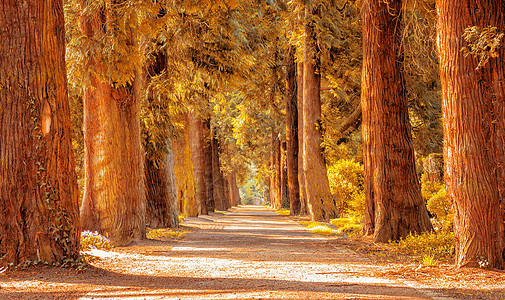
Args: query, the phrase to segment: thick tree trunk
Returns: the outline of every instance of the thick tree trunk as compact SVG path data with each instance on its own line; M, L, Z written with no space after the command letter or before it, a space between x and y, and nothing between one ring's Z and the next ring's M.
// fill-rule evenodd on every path
M220 148L219 141L214 137L211 142L212 142L212 169L214 192L214 198L216 205L216 210L225 210L226 208L225 190L224 183L221 172L220 168L219 155Z
M304 55L304 67L303 100L303 160L304 176L308 208L312 219L317 221L324 220L328 220L338 216L336 204L331 194L328 180L326 167L321 147L322 137L320 130L321 123L320 76L320 56L315 37L314 24L310 22L306 22L305 26ZM306 7L306 19L312 14L311 9Z
M210 120L208 117L203 123L204 152L205 158L204 157L205 176L207 193L206 194L206 204L207 212L213 212L215 209L214 190L213 167L213 159L212 138Z
M305 184L303 165L303 143L304 145L303 126L304 123L303 116L303 62L299 62L297 65L297 99L298 133L298 178L299 188L300 210L300 215L306 215L308 212L307 200Z
M438 0L437 4L438 16L438 47L443 99L445 180L447 188L447 196L453 203L456 261L457 266L478 266L477 262L488 263L488 267L505 268L505 233L504 229L505 199L505 86L503 81L505 77L505 49L503 45L498 49L499 57L490 59L487 64L476 70L478 63L472 56L464 57L460 49L468 44L462 38L464 30L467 26L478 26L482 28L489 26L497 27L499 32L505 32L505 1L482 0L478 1L456 1Z
M83 201L81 207L81 220L83 229L97 231L109 237L115 245L125 245L145 237L145 218L146 206L143 176L143 163L141 152L139 102L132 86L120 87L116 88L101 80L99 76L91 75L90 86L85 88L83 97L84 109L85 176L85 183ZM84 35L91 40L104 34L103 30L111 29L103 26L99 16L84 15L82 22L82 30ZM101 64L98 59L91 57L88 66L98 74L107 74L107 67ZM102 14L108 18L112 15L112 11L106 11ZM106 20L107 25L112 20ZM108 5L109 10L114 9Z
M366 209L363 233L373 235L375 241L384 242L405 237L411 232L418 233L432 229L426 208L421 195L420 186L416 172L410 124L408 117L407 98L403 73L403 50L401 44L401 0L394 0L387 3L380 0L366 0L363 5L363 67L361 100L363 119L362 123L365 172Z
M147 206L146 219L146 224L152 228L161 228L166 227L171 228L179 226L178 217L179 208L178 195L178 188L175 176L174 163L174 156L170 146L170 150L165 155L165 160L156 165L146 157L145 162L145 179Z
M184 126L184 130L179 137L176 138L173 142L174 164L175 174L178 185L178 196L180 213L185 217L196 217L198 213L195 194L195 179L193 171L193 167L191 151L191 144L188 125L188 115L183 113L181 122Z
M61 0L50 0L31 1L27 4L16 0L5 0L0 11L0 131L0 258L0 266L4 266L8 263L16 264L39 259L48 262L61 262L67 258L76 258L79 254L79 235L78 194L74 159L72 149L70 127L70 112L67 89L65 58L65 50L63 4Z
M205 143L203 127L203 123L200 117L194 112L189 112L189 128L191 143L191 147L192 159L195 182L195 192L198 214L208 214L206 205L207 201L207 183L205 173L206 166L205 165Z
M297 97L298 95L295 56L296 48L292 45L288 52L287 62L286 95L286 156L287 170L288 196L290 203L290 215L299 215L301 210L300 197L300 187L298 181L298 120Z

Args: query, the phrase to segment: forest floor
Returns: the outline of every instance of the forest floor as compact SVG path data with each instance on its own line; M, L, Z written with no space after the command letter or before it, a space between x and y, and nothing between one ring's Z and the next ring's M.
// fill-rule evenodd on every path
M381 246L356 239L315 235L298 224L299 219L278 215L268 208L260 206L244 206L234 208L227 212L186 219L182 227L190 231L184 238L178 239L165 238L144 240L127 247L114 248L108 251L96 250L92 252L97 258L86 271L49 267L30 268L24 271L9 271L0 275L0 299L347 299L505 299L505 273L491 270L471 269L455 269L448 263L440 262L434 267L423 266L413 258L388 251L387 246Z

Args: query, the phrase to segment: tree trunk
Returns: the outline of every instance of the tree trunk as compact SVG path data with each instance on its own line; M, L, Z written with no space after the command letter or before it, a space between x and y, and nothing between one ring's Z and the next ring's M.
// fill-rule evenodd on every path
M166 227L171 228L179 226L178 217L179 207L177 182L175 177L174 164L174 156L170 144L170 150L165 155L165 159L161 163L156 165L146 157L145 162L145 179L147 206L146 219L146 224L152 228L161 228Z
M206 202L207 212L213 212L215 209L214 190L213 167L213 159L212 138L210 122L210 118L207 118L204 122L204 129L203 133L204 139L204 149L205 161L204 159L205 167L205 178L206 182L207 194Z
M179 137L176 138L173 142L174 164L175 174L178 185L178 196L180 213L185 217L196 217L198 214L195 192L195 179L193 171L193 166L191 152L191 144L188 125L188 114L183 114L181 117L181 122L184 126L184 130Z
M298 92L297 87L297 82L295 57L296 47L290 46L288 53L287 61L286 98L286 149L287 171L288 193L290 204L290 215L299 215L301 210L300 197L300 187L298 181L298 123L297 96Z
M297 98L298 134L298 178L299 188L300 210L300 215L306 215L308 212L307 200L305 183L303 165L303 143L304 145L303 126L304 123L303 116L303 62L299 62L297 65Z
M320 53L317 47L315 31L313 23L307 21L304 26L305 32L304 48L303 107L303 163L307 202L311 218L316 221L327 220L337 217L338 215L336 204L331 194L328 180L326 166L321 148L322 138L320 130L321 123L320 76ZM306 20L312 14L311 10L308 6L306 9Z
M232 171L229 176L230 194L230 205L231 207L238 206L240 203L240 195L239 190L237 185L236 172L237 171Z
M272 153L271 156L271 169L270 192L270 201L271 201L270 205L275 209L279 209L281 204L281 191L280 187L281 183L281 178L280 174L281 170L280 165L280 142L277 133L274 131L272 131L271 140Z
M101 80L98 76L91 75L90 86L85 88L83 97L84 115L85 169L85 183L83 201L81 207L81 218L83 229L99 232L108 236L115 245L126 245L135 240L145 238L145 214L146 210L145 193L143 181L143 162L141 155L139 100L133 86L114 87L110 84ZM99 17L84 15L82 25L83 34L90 40L105 33L101 32L109 28L103 26ZM93 70L98 74L107 74L107 67L101 64L98 59L91 57L89 61L89 68ZM111 11L107 11L102 14L109 18Z
M282 142L281 145L280 151L281 155L280 162L280 196L281 194L280 208L289 208L290 202L289 198L288 197L288 188L287 167L286 146L286 142Z
M216 210L226 210L226 201L225 196L224 183L221 172L220 168L219 155L219 150L220 148L219 141L214 137L211 142L212 142L212 169L214 192L214 198L216 205Z
M437 4L438 16L438 46L443 97L445 179L448 197L453 203L456 261L457 266L477 266L479 262L488 263L487 267L505 268L505 233L504 229L505 201L505 120L505 86L503 82L505 75L505 55L504 40L498 51L498 58L491 58L487 64L477 70L478 62L473 56L464 57L460 49L468 44L462 38L464 30L467 26L478 26L482 28L489 26L497 27L499 32L505 32L505 1L491 1L487 0L473 1L454 1L438 0Z
M195 182L195 192L198 214L208 214L206 205L207 193L207 183L205 173L206 166L205 165L205 149L204 151L205 144L203 128L203 123L200 117L194 112L189 112L189 128L191 143L191 147L192 159Z
M0 118L0 212L0 266L38 260L51 262L61 262L65 259L76 258L79 254L79 237L78 192L72 148L70 128L70 110L68 98L66 74L63 5L62 1L52 0L31 1L29 5L21 1L7 0L2 3L0 14L2 33L0 37Z
M421 195L420 185L416 172L410 124L408 117L407 98L403 73L403 48L401 44L401 0L394 0L387 3L380 0L366 0L363 5L363 67L361 100L363 120L362 126L365 170L365 183L366 209L363 233L373 235L375 241L384 242L405 237L411 232L421 233L432 229L426 208Z

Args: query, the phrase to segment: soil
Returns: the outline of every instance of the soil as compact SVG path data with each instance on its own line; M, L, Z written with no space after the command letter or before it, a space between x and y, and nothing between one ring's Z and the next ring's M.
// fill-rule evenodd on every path
M94 250L88 253L97 257L85 271L44 266L21 271L8 270L0 275L0 299L251 299L505 299L505 273L494 270L472 269L454 269L450 263L440 262L434 267L423 266L416 258L404 256L391 252L387 246L374 244L362 240L343 237L331 237L313 234L298 223L299 219L277 214L271 209L261 206L240 206L226 212L185 219L182 227L190 230L186 237L178 239L168 238L146 239L129 246L107 250Z

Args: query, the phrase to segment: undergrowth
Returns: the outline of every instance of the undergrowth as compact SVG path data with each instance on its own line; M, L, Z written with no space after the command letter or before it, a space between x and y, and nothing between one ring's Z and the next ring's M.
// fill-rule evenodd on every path
M81 250L98 249L110 249L113 247L110 240L106 237L101 235L97 232L87 231L82 231L81 234L81 240L80 238L81 246Z
M454 245L454 233L451 231L440 231L438 232L432 231L421 234L410 234L405 238L394 242L390 242L390 244L404 254L419 255L426 257L432 256L435 257L449 257L453 255L455 250Z
M312 221L304 221L299 223L308 229L313 233L318 234L330 236L328 235L335 235L339 233L338 231L318 222Z
M274 212L278 214L281 215L290 215L290 210L278 210Z
M181 230L175 230L166 228L156 229L147 228L146 238L149 239L156 239L177 238L182 238L186 236L187 231Z

